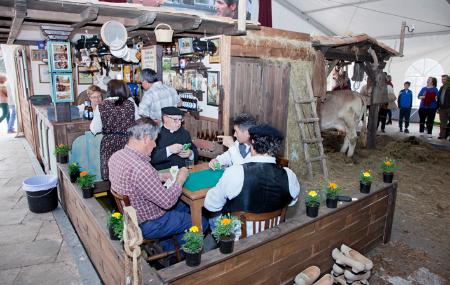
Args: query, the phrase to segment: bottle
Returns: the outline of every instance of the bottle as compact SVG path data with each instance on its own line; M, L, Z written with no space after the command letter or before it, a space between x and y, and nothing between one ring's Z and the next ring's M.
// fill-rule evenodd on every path
M89 120L89 107L91 106L91 102L87 100L85 102L84 100L84 105L83 118Z

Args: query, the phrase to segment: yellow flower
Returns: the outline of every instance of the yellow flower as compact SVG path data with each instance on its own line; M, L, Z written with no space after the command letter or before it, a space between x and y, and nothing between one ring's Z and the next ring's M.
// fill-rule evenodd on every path
M220 223L222 224L220 225L227 225L231 223L231 219L227 218L223 218Z
M370 177L371 176L369 172L367 171L365 172L363 172L363 176L366 177Z
M66 146L63 144L59 144L58 147L60 148L64 148Z
M308 195L312 197L316 197L317 196L317 192L315 191L312 191L308 192Z
M388 160L389 161L386 161L384 162L386 166L391 166L392 164L392 162Z
M120 219L121 217L121 213L117 212L116 212L112 214L112 218L113 217L117 219Z
M189 232L191 232L195 233L199 232L199 228L196 226L192 226L189 230Z
M80 173L80 177L83 177L88 175L88 172L86 171L84 171Z
M337 188L337 184L335 183L329 183L329 188L332 189L336 189Z

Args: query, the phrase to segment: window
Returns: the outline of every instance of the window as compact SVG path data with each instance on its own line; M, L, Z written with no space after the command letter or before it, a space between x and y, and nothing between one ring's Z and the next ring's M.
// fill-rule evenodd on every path
M414 62L407 70L405 74L405 81L410 81L411 85L410 89L413 93L413 107L419 107L420 101L417 96L421 89L426 86L426 84L428 77L436 77L439 85L441 76L444 72L442 66L436 61L432 59L428 58L423 58Z

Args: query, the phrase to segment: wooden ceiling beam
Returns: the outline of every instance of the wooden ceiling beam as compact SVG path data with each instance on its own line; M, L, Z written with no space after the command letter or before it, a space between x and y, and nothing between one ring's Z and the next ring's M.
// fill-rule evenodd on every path
M75 31L83 27L87 24L97 19L98 15L99 8L94 6L89 6L80 14L81 18L81 21L72 25L73 30L72 31L69 36L71 39L76 32Z
M137 22L139 23L130 27L127 27L127 31L130 32L136 30L137 30L146 26L153 24L156 18L157 14L154 12L147 12L149 13L145 13L139 17L138 16Z
M17 37L21 29L23 21L27 15L27 0L15 0L14 7L14 17L12 22L7 44L13 44Z
M48 11L40 10L28 9L27 13L27 17L28 19L44 21L58 22L65 23L76 23L82 21L81 16L77 14L61 12L55 13L55 11Z

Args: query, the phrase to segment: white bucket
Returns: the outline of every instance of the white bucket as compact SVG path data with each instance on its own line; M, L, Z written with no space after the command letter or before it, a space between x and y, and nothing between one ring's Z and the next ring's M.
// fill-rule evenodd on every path
M155 31L156 41L159 42L172 42L173 30L170 25L163 23L159 23L155 28L154 33ZM162 26L165 26L169 28L167 29L157 29Z

